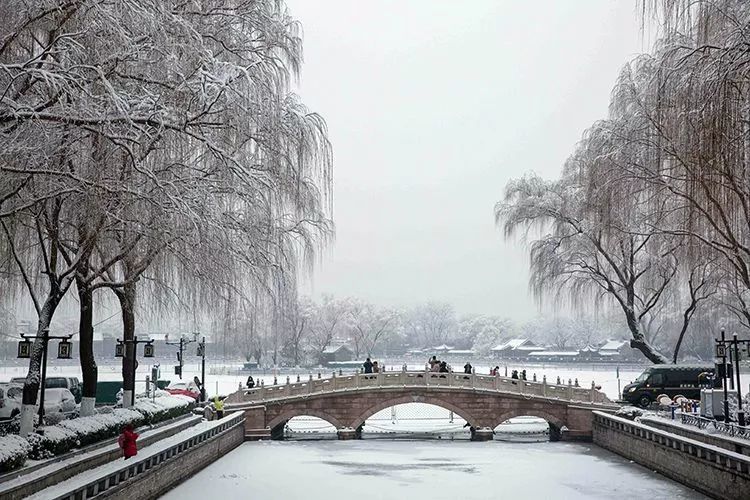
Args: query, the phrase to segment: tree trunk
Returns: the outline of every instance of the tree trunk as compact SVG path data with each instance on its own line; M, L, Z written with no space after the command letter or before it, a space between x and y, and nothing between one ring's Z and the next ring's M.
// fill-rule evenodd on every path
M133 282L125 285L120 289L114 289L120 303L123 325L123 340L133 340L135 332L135 314L136 284ZM134 385L135 375L133 368L133 360L136 354L136 346L131 343L126 343L122 363L123 387L123 407L127 408L131 406L131 398L135 389Z
M93 415L96 398L96 390L98 375L98 370L93 351L93 338L94 334L93 321L93 308L92 291L79 275L76 279L80 308L79 331L79 351L82 374L82 397L80 415L85 416Z
M34 416L37 411L37 397L41 383L41 371L44 341L40 338L45 330L48 329L55 311L62 297L58 290L53 290L49 294L39 315L37 329L36 333L37 337L32 346L29 364L29 368L24 385L22 401L20 428L19 435L24 438L34 429Z
M633 311L632 302L633 304L633 294L629 292L628 299L629 307L622 303L621 305L626 317L627 324L633 337L630 341L630 347L639 350L648 359L655 364L669 364L668 358L656 350L647 340L639 328L638 321Z

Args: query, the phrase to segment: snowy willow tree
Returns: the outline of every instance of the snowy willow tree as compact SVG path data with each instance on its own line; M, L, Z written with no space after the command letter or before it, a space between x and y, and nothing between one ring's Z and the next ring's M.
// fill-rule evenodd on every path
M675 200L680 216L678 223L663 227L664 231L682 236L698 248L689 258L698 264L714 257L720 260L723 277L719 288L729 292L725 305L750 326L750 209L750 54L747 50L750 26L750 7L747 2L736 0L702 1L655 1L650 4L662 29L663 37L654 55L643 57L626 78L619 83L614 104L618 110L627 110L651 129L649 147L657 151L661 161L650 165L632 165L630 176L640 178L669 193Z
M324 124L318 116L307 112L288 88L302 61L299 28L280 1L235 2L199 0L177 4L159 1L45 1L32 4L18 0L0 5L4 36L0 45L1 81L4 91L0 112L2 170L13 176L0 193L3 208L15 196L16 208L6 214L10 217L28 207L33 219L35 203L74 190L85 200L97 199L98 189L109 193L107 206L95 214L103 220L102 229L69 222L78 229L79 253L69 256L84 304L96 287L112 287L123 305L124 339L133 337L136 284L158 262L153 278L188 301L210 307L206 298L228 302L232 296L271 290L274 274L295 275L299 261L309 262L319 240L329 232L330 153ZM23 403L29 407L35 403L39 348L35 345ZM20 195L21 187L41 176L57 189ZM81 309L81 352L89 343L91 314ZM80 172L74 160L79 150L95 168ZM95 373L84 373L86 395L95 385ZM134 354L130 347L123 364L126 371ZM55 288L55 296L71 285L66 281ZM66 267L64 279L73 279ZM8 230L8 242L16 241Z

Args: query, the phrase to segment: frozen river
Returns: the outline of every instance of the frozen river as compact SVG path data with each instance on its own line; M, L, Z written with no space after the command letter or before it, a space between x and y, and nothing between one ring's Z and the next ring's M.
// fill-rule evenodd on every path
M229 499L252 498L268 500L432 500L545 499L695 499L707 497L594 445L566 443L518 443L446 441L362 441L266 441L246 443L161 498L177 500L219 498Z

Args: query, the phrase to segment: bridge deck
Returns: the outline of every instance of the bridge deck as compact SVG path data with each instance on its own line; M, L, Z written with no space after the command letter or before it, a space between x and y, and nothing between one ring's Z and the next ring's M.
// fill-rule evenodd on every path
M310 375L307 380L259 387L238 391L230 396L227 401L230 406L283 400L342 391L362 391L380 388L434 388L490 392L540 397L552 400L599 404L611 406L611 402L604 393L593 388L585 388L568 385L549 384L545 381L538 382L514 379L508 377L458 373L448 373L395 371L369 374L347 374L323 378L314 378Z

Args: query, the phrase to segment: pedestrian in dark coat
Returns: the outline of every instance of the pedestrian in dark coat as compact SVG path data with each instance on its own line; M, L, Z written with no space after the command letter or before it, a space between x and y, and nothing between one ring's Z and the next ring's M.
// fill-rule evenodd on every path
M363 364L364 372L365 373L372 373L373 371L373 364L370 359L369 356Z
M467 362L464 367L464 373L469 374L473 373L472 372L472 368L473 368L470 362Z

